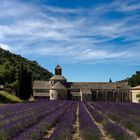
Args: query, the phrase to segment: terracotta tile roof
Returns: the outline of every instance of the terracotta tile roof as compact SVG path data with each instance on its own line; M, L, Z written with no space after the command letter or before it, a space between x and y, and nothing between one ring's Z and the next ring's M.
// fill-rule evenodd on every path
M140 90L140 86L135 86L137 87L132 87L131 90Z
M87 90L96 89L94 90L102 89L100 90L105 89L112 90L118 88L118 87L122 89L129 89L129 86L124 83L125 84L121 83L115 83L111 82L113 83L105 82L68 82L67 85L68 90L69 89L74 89ZM51 83L50 85L49 81L34 81L33 89L50 89L51 87ZM58 77L59 80L57 81L62 81L59 79L64 79L62 80L66 79L64 77L59 75L55 75L57 80ZM61 88L66 88L66 87L65 87L59 82L59 83L56 84L58 85L54 85L57 87L54 87L58 89L59 85L60 87ZM130 88L133 89L139 89L140 87L139 85L138 87ZM55 80L55 77L54 78Z
M34 81L33 88L34 89L50 89L51 85L50 85L49 81Z
M116 83L102 82L75 82L71 84L71 88L75 88L86 89L115 89L116 87Z

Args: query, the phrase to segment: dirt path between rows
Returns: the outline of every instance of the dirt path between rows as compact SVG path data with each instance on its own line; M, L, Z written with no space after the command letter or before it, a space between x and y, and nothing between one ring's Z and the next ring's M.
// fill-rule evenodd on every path
M73 140L82 140L80 137L79 123L79 102L77 105L76 116L76 118L74 126L73 126L75 131L73 135Z
M134 133L136 132L131 131L120 124L119 125L124 129L125 129L128 134L133 135L135 136L137 140L140 140L140 137L136 137L138 136ZM111 118L104 114L99 110L98 110L89 103L88 103L94 110L95 108L97 112L105 116L110 122L115 123L117 123L111 119Z
M94 118L93 118L91 114L88 110L84 103L83 104L87 112L93 121L93 123L95 123L99 129L101 133L102 137L101 136L101 140L114 140L111 136L107 134L103 128L103 127L100 123L96 122Z

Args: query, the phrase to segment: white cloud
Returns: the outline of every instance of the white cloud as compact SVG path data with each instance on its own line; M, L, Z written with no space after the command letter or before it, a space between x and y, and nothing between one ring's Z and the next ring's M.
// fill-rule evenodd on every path
M133 1L131 0L129 1L130 0L123 2L125 3L120 3L120 10L124 11L125 12L131 12L136 10L140 10L140 2L138 1Z
M52 12L56 12L64 14L71 14L80 13L81 11L81 9L80 8L76 9L72 8L74 9L68 8L62 8L51 6L45 6L45 9L48 11Z
M5 1L0 1L0 11L1 9L0 15L1 19L3 16L3 18L7 17L16 18L20 18L20 16L24 16L26 13L26 15L30 13L32 13L38 10L33 9L36 7L35 6L34 4L34 8L32 8L32 6L28 4L26 4L22 2L19 3L17 0L12 0L14 1L8 0L3 0Z
M130 5L129 2L116 1L107 5L99 5L95 8L83 9L85 8L72 9L55 7L49 6L44 6L40 7L34 4L23 2L6 0L7 1L0 2L0 8L2 11L0 14L0 42L5 42L9 45L2 44L3 48L19 53L26 54L45 55L49 57L64 58L65 61L70 60L73 62L93 61L91 60L102 62L101 59L106 61L110 60L131 59L136 56L128 49L124 48L123 49L124 45L110 42L114 39L124 38L123 42L127 42L137 40L137 44L130 44L135 46L132 48L139 48L140 44L140 40L138 35L140 34L140 23L139 21L140 15L138 14L134 16L126 16L122 19L109 20L104 17L107 13L111 11L128 12L137 10L139 8L139 4ZM69 17L69 14L73 14L74 18ZM15 46L13 48L8 46Z
M11 51L11 47L9 45L2 43L0 43L0 48Z

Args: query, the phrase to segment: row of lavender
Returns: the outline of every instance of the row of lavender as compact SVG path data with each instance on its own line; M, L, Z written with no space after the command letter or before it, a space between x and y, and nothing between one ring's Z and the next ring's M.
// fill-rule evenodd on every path
M127 133L129 132L119 124L115 122L117 120L111 121L106 115L110 117L108 112L113 113L112 109L117 112L118 112L119 116L123 111L121 111L123 107L128 106L127 104L122 104L116 103L116 106L111 103L98 102L90 103L85 103L70 101L44 101L46 102L30 103L23 104L7 105L0 108L0 140L37 140L41 139L45 140L47 139L51 140L58 139L65 139L69 140L73 139L73 133L79 133L79 138L87 140L88 139L97 140L101 139L102 135L101 132L96 124L96 122L101 124L106 132L110 135L116 140L121 140L125 139L129 140L134 140L136 139L135 135ZM128 117L130 113L134 116L139 113L137 105L135 111L133 108L133 113L130 112L128 108L126 112ZM76 117L78 117L79 123L79 131L74 129L74 125L76 121ZM75 113L78 107L79 113ZM109 108L110 104L112 106ZM116 108L117 105L119 109Z
M113 121L107 117L101 112L96 109L92 103L92 107L89 103L85 103L86 106L89 111L94 119L95 119L95 121L101 124L108 135L112 135L110 136L116 140L136 140L137 138L134 133L130 133L124 128L119 124L117 122Z
M74 133L78 133L79 137L76 139L81 139L88 140L88 139L93 140L99 140L101 138L101 134L99 129L95 123L93 121L89 115L84 104L80 102L73 102L73 103L69 109L67 109L65 113L58 121L54 126L56 128L52 134L51 134L49 138L47 138L45 139L52 140L57 140L55 139L62 140L71 140L76 138L73 137ZM76 127L78 127L75 131L74 126L74 124L77 122L76 117L78 117L78 121L79 125ZM76 113L77 107L78 109L78 114ZM77 114L79 116L76 116ZM79 131L77 130L78 128L79 130Z
M101 133L99 129L90 116L87 110L85 105L81 102L74 102L73 104L65 113L59 120L55 125L56 129L55 130L48 139L51 140L57 140L55 139L62 140L71 140L76 138L73 137L74 132L75 133L78 133L79 137L77 138L76 139L91 140L100 140L101 136ZM73 127L77 120L76 121L76 117L78 117L78 121L79 125L77 126L79 130L74 130L74 127ZM76 113L77 107L78 109L78 113ZM79 116L76 116L77 115Z
M35 124L30 127L23 130L20 134L15 137L14 136L14 140L36 140L43 139L44 135L48 135L49 134L49 130L55 126L56 126L56 124L60 124L61 122L61 118L64 118L65 114L69 111L71 106L72 106L73 109L73 102L68 102L68 103L64 105L66 106L61 106L61 107L55 110L47 116L46 116L41 120L39 121ZM61 134L61 131L57 128L58 129L54 131L57 132L58 130L57 136L58 138ZM52 134L51 137L55 136L55 134ZM57 126L61 127L59 125ZM68 124L67 128L69 126ZM49 139L48 137L47 139Z
M24 131L24 129L29 127L41 121L44 117L48 116L53 112L55 112L55 110L59 110L60 108L66 104L66 102L53 102L49 101L49 102L29 103L23 104L7 105L0 108L0 138L1 140L5 140L12 139L12 138L17 136L20 132ZM68 103L66 107L69 105Z
M121 103L117 102L119 103L107 102L95 102L90 105L92 105L97 109L101 111L102 113L106 115L114 121L118 123L128 129L135 132L138 137L140 136L140 104L125 103Z
M73 139L73 133L75 133L74 127L73 127L76 121L76 117L79 117L79 128L80 132L79 133L81 138L86 139L99 139L101 135L99 130L97 126L93 122L91 118L87 112L85 106L81 103L69 101L65 102L54 101L56 102L46 102L26 104L20 104L12 105L10 109L10 105L4 107L0 110L2 114L0 116L1 121L0 128L0 139L3 140L32 140L47 139L51 140L58 139L65 139L69 140ZM55 128L55 130L49 134L49 130L53 129L51 128ZM79 103L79 112L77 115L76 112L77 109ZM8 110L8 112L6 111L4 110ZM46 136L48 137L43 137Z
M55 130L52 134L48 139L51 140L57 139L64 140L72 140L74 131L74 126L73 128L76 118L76 112L77 106L77 102L72 102L74 103L70 106L71 107L67 109L65 113L58 121L55 125L56 129Z
M82 103L80 103L79 106L79 123L80 137L81 139L90 140L99 140L101 138L101 134L100 131L97 126L89 115L84 104Z

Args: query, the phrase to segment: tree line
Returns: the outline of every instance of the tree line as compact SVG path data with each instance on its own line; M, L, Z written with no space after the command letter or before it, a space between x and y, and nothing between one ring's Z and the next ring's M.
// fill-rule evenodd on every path
M16 93L15 94L19 97L24 100L28 99L31 94L32 96L32 82L35 80L47 80L51 78L53 74L39 65L36 61L31 61L19 55L17 55L8 51L5 50L0 47L0 85L4 85L5 89L11 92L11 91Z
M140 71L136 71L136 73L132 75L133 76L127 79L130 86L131 85L133 87L140 85Z
M46 69L45 69L39 65L36 61L31 61L27 59L22 57L19 55L14 54L1 48L0 49L0 85L3 85L8 86L12 88L16 88L14 87L17 86L18 74L22 61L24 64L24 65L29 72L32 73L32 80L47 80L53 75Z
M132 87L134 87L140 85L140 71L136 71L135 74L134 74L130 77L120 81L124 81L128 82L128 84Z

